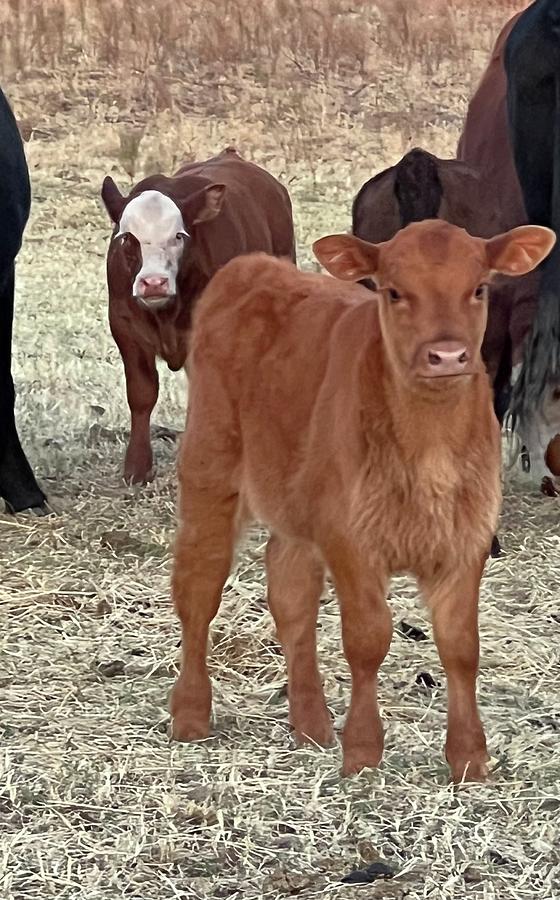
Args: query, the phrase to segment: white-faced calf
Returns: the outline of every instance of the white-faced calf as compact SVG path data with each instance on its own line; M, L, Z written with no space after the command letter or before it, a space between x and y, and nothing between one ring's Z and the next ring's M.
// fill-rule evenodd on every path
M212 275L224 264L239 254L258 250L295 260L295 244L290 200L286 189L266 171L242 159L231 147L209 161L184 165L175 176L153 175L137 184L127 197L123 196L109 175L103 183L102 197L114 225L114 231L108 248L107 267L110 327L123 359L131 418L131 433L125 459L124 474L128 481L145 483L154 476L149 420L158 396L157 356L164 359L173 372L185 365L193 306Z

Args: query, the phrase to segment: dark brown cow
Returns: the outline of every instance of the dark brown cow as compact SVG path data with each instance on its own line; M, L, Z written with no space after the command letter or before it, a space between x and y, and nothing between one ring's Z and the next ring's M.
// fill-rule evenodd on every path
M520 12L505 25L498 37L487 68L471 101L457 151L458 158L479 170L487 186L487 195L500 206L503 228L510 228L529 222L522 191L513 158L510 123L508 119L507 82L504 57L511 32L524 14ZM514 283L506 284L501 296L500 311L502 333L509 335L513 350L512 357L514 374L519 375L522 368L525 347L536 319L540 275L534 272ZM518 423L518 431L528 451L532 471L537 478L543 479L542 486L545 493L554 493L552 473L546 461L551 456L546 452L550 442L560 430L560 391L552 384L542 392L539 409L536 403L531 416Z
M150 418L158 396L157 356L164 359L173 372L185 365L193 305L214 273L235 256L252 251L260 251L295 260L295 243L290 198L285 188L265 170L241 158L231 147L219 155L204 162L186 164L172 177L153 175L139 182L125 198L108 175L103 183L102 198L115 227L108 251L107 264L110 327L123 359L131 418L131 433L125 459L124 475L128 481L143 483L153 478L153 459L150 438Z
M479 354L488 314L485 285L493 271L519 275L538 264L556 240L550 230L530 226L484 241L444 221L413 223L384 244L372 245L347 234L324 238L313 247L317 257L335 277L351 281L371 277L379 287L379 294L320 275L298 272L293 265L257 253L232 261L214 277L197 307L189 360L189 409L179 464L180 508L173 577L174 602L182 624L182 668L172 696L173 736L185 740L204 738L209 730L212 691L206 663L208 628L219 607L240 528L253 518L267 524L272 534L267 550L268 598L287 661L290 716L297 740L327 745L334 739L316 657L316 623L325 570L330 569L340 602L343 643L352 678L351 703L343 735L344 773L379 764L383 749L383 729L377 703L377 673L390 645L392 625L386 598L390 576L403 570L415 574L432 612L435 638L448 681L448 726L446 751L454 780L485 778L487 770L486 742L477 707L475 690L479 648L477 621L479 583L500 506L500 430L493 410L490 384Z

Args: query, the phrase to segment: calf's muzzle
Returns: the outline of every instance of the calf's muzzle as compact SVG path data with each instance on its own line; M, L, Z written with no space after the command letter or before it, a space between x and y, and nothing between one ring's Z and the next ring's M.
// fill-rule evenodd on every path
M472 370L472 358L468 348L463 342L453 341L439 341L435 342L428 342L422 345L417 355L417 371L420 376L428 378L453 376L470 374Z
M145 299L154 298L160 299L169 295L169 279L165 276L144 276L139 279L139 295Z

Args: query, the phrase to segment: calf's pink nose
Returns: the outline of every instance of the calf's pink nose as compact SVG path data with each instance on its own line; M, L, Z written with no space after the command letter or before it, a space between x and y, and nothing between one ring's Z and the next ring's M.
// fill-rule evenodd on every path
M458 342L448 341L441 341L426 346L424 356L424 362L427 374L435 376L443 376L460 374L466 371L470 359L470 355L466 347L462 344Z
M166 296L168 291L168 278L164 276L145 276L140 279L140 290L143 297L159 297Z

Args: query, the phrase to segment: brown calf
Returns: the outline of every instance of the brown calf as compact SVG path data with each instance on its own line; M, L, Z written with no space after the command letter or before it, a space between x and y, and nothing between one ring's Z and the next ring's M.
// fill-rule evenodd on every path
M521 274L540 262L555 241L552 231L530 226L484 241L444 221L411 224L388 242L374 246L348 234L325 238L314 245L315 254L334 276L351 281L371 276L379 287L379 294L321 275L299 273L292 265L255 254L232 262L215 276L197 307L190 357L189 410L179 463L180 509L173 577L173 597L182 625L182 668L172 696L173 734L179 740L199 739L208 735L212 690L206 662L209 625L217 612L239 530L250 520L260 520L272 531L266 554L269 603L287 661L291 723L298 740L330 745L334 735L317 665L316 623L325 570L330 570L340 601L344 649L352 675L351 703L343 735L344 772L349 774L380 763L384 734L377 704L377 673L390 644L392 625L386 598L390 576L401 571L413 572L432 611L435 637L448 680L449 712L446 751L454 779L484 779L488 752L474 694L478 657L477 613L479 582L500 507L500 437L488 379L479 353L487 317L486 283L494 271Z
M153 175L139 182L125 198L108 175L103 183L102 198L115 227L108 250L107 265L110 327L123 359L131 418L131 433L125 459L125 479L141 483L153 478L153 459L150 438L150 418L158 396L156 357L163 358L172 371L178 371L185 363L193 305L213 274L224 264L239 254L258 251L295 259L295 244L290 199L284 187L266 171L242 158L231 147L208 161L184 165L175 176Z

